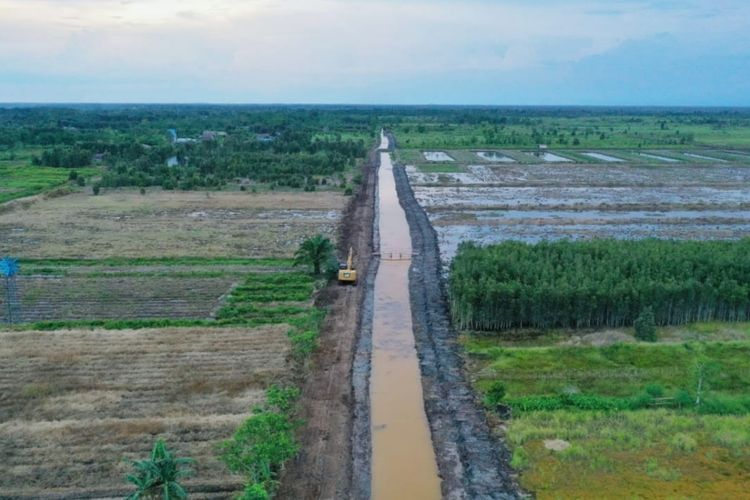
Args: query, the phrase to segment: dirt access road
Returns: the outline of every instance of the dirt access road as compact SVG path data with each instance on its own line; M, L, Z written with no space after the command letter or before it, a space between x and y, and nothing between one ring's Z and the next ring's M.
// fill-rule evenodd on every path
M352 370L355 347L360 334L363 303L366 289L364 282L368 272L373 252L373 236L377 170L379 162L379 153L374 148L363 168L363 183L345 210L341 229L339 255L342 260L350 245L354 250L356 268L361 281L357 287L343 287L334 282L319 294L316 305L327 309L328 313L321 329L319 347L314 354L304 380L302 391L302 406L299 417L306 422L299 434L301 451L297 458L286 467L278 497L288 499L343 499L351 497L352 467L352 420L354 409Z

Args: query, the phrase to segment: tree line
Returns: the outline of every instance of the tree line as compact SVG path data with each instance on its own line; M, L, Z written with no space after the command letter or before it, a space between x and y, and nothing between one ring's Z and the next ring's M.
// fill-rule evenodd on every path
M453 318L458 328L489 331L522 327L543 328L558 327L571 328L631 326L645 309L651 308L656 325L673 325L699 321L744 321L750 319L750 238L738 241L670 241L654 240L624 241L612 240L543 242L536 245L514 242L482 247L470 242L462 244L450 267L449 290Z

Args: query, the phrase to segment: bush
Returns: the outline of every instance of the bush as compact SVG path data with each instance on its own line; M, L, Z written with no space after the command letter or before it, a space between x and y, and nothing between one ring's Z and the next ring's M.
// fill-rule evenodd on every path
M97 182L92 187L93 193L95 196L100 194L101 187L101 183Z
M347 196L351 196L353 193L353 191L351 187L346 187L344 193Z
M686 452L694 452L697 447L697 441L691 436L687 434L682 433L678 433L672 437L670 442L670 446L673 450L677 451Z
M85 178L81 176L78 176L76 180L77 185L81 187L85 186L86 182Z
M249 500L261 500L271 497L278 486L278 476L284 463L296 455L299 448L294 436L298 423L291 419L299 392L296 388L281 388L274 386L267 391L267 401L265 405L254 410L254 414L245 421L229 440L223 442L220 446L222 453L221 458L232 472L243 474L247 480L246 486L241 498Z
M645 307L642 311L634 323L635 329L635 337L641 341L654 342L657 340L656 333L656 325L653 311L651 307Z
M655 383L651 383L653 384L648 384L645 388L646 393L653 398L659 398L664 397L665 391L662 385Z
M486 393L485 398L485 402L487 406L493 408L500 404L504 398L506 394L506 389L503 383L499 381L494 381L490 386Z

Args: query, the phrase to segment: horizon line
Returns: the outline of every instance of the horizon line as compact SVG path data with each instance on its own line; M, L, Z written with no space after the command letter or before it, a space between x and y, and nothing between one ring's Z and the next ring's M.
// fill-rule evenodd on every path
M45 106L228 106L253 106L257 107L272 106L302 107L300 106L317 107L416 107L449 108L453 107L470 108L623 108L642 109L646 108L659 109L750 109L750 105L740 104L709 105L705 104L552 104L503 104L427 103L343 103L301 102L225 102L199 101L149 102L125 101L0 101L0 107Z

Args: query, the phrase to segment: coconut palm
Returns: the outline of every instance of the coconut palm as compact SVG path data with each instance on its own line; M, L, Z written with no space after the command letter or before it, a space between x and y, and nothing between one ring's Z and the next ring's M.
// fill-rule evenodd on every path
M295 253L294 265L307 265L312 266L314 275L321 274L321 268L324 263L331 259L334 251L334 247L329 239L319 234L307 239L303 242Z
M134 473L127 476L127 481L136 485L137 491L128 497L128 500L154 499L161 498L165 500L180 500L188 498L186 490L179 484L178 480L189 476L191 472L186 466L194 461L189 458L175 458L168 449L164 441L160 439L155 443L149 459L132 462Z

